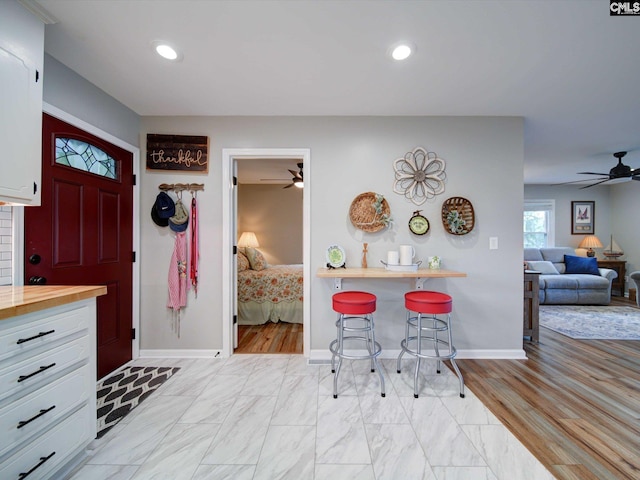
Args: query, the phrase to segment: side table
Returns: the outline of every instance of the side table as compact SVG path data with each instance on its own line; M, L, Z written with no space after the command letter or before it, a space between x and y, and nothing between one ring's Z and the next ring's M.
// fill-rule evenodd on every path
M618 290L619 296L624 296L625 290L626 260L606 260L597 260L598 267L603 268L607 268L616 271L618 276L613 280L612 285L612 295L614 295L614 289Z
M524 292L523 333L523 337L529 337L533 343L538 343L539 339L539 278L540 272L524 270Z

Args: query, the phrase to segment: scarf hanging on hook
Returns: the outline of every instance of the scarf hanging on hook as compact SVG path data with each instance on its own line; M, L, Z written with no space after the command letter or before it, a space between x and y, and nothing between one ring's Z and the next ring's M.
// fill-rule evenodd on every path
M190 271L190 280L196 297L197 299L198 276L199 254L199 235L197 205L197 194L192 191L191 214L191 235L190 239L191 243L190 254L191 254Z
M176 236L174 248L171 259L168 276L168 298L167 307L172 309L177 315L176 323L174 325L174 330L180 339L180 317L181 309L186 307L187 293L188 286L187 279L187 244L185 232L178 232Z

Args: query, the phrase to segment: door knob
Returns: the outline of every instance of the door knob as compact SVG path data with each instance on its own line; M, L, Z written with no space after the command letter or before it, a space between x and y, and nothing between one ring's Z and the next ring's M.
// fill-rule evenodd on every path
M41 256L37 254L32 254L29 258L29 263L33 265L36 265L40 263L41 261Z
M31 276L27 282L31 285L45 285L47 281L45 277L39 276Z

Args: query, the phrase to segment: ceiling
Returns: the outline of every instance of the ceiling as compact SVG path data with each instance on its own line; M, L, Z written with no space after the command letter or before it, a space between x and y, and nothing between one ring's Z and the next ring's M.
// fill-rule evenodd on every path
M578 171L608 172L616 163L612 152L628 150L624 163L640 168L640 63L636 57L640 41L640 17L611 17L605 0L547 1L478 1L290 0L198 1L138 0L132 1L20 0L43 8L58 21L45 27L46 52L142 116L153 115L413 115L523 116L524 122L525 183L548 183L579 180ZM151 44L160 39L177 46L184 57L178 62L169 62L155 55ZM415 54L403 62L392 61L387 53L391 45L404 40L416 45ZM426 136L421 146L438 149Z

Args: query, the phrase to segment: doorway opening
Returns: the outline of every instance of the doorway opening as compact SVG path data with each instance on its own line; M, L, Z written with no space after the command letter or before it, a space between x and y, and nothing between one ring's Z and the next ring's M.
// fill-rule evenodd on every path
M237 169L237 195L236 224L238 252L237 263L237 308L238 342L234 353L278 353L301 354L303 350L303 201L302 160L293 158L281 159L273 158L247 159L235 159Z
M310 149L223 149L223 251L228 253L223 254L223 278L229 279L223 283L223 353L227 356L251 349L279 350L292 343L294 338L299 338L302 330L302 349L297 352L304 354L309 351L309 284L310 272L309 251ZM264 264L275 265L285 265L285 271L292 265L298 264L298 276L302 289L281 291L278 295L288 295L289 303L272 302L275 290L261 292L267 301L259 301L249 298L250 292L238 287L239 270L257 272L266 271L262 274L268 278L270 274L282 274L262 268ZM278 208L278 202L292 203L297 197L298 203L297 224L277 215L273 217L266 215L263 207L271 204L271 208ZM304 187L296 192L297 188L282 188L294 178L287 170L297 170L297 163L303 163L305 172ZM288 243L280 238L282 228L291 228L297 232L288 236L302 238ZM238 241L244 231L253 233L257 240L257 245ZM254 186L238 177L244 169L254 171ZM273 170L264 174L256 165L264 166L272 162L280 171ZM253 346L241 345L240 351L235 350L239 345L239 336ZM291 197L284 197L281 193L291 193ZM300 196L302 201L301 209L299 204ZM277 282L275 275L272 281Z

